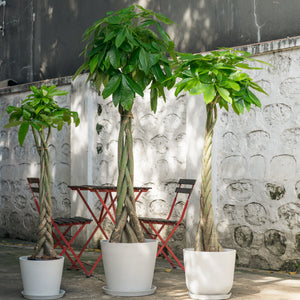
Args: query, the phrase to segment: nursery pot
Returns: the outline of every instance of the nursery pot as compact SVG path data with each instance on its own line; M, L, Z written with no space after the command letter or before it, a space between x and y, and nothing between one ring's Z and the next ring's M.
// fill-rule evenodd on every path
M189 291L189 296L194 299L208 300L209 299L229 299L231 295L230 291L233 284L236 250L230 249L225 249L221 252L208 252L196 251L192 248L183 249L185 271L186 285Z
M153 278L156 259L157 247L157 240L148 239L143 243L111 243L107 240L101 240L101 247L103 258L104 271L106 279L106 286L103 287L103 291L108 294L115 296L141 296L153 294L157 288L152 285Z
M27 299L56 299L61 298L64 294L66 292L60 289L64 261L64 257L60 256L53 260L29 260L27 256L23 256L19 258L23 288L22 295Z

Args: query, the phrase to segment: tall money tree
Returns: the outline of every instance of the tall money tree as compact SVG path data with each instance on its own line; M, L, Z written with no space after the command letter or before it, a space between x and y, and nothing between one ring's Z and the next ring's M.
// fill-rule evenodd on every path
M30 86L33 93L27 96L20 106L8 106L7 113L10 115L8 124L5 125L5 128L13 127L15 126L19 127L18 136L19 144L22 146L30 129L32 130L36 148L40 158L40 175L39 204L40 208L39 223L37 237L37 242L31 259L39 258L46 259L54 259L56 256L52 234L52 224L51 220L52 216L51 185L49 155L49 151L48 147L52 128L56 128L59 132L65 124L70 125L73 121L77 127L80 122L77 112L71 111L67 108L60 107L54 99L55 96L62 96L67 94L67 92L56 88L55 84L49 87L43 85L40 89L34 86Z
M196 95L203 94L206 108L206 117L204 147L202 154L201 185L200 208L200 217L195 240L195 251L222 251L222 246L219 244L214 219L212 203L212 160L213 130L217 120L217 115L218 107L228 110L231 105L234 112L239 115L250 110L251 105L261 107L261 102L253 92L253 90L266 94L266 92L246 73L241 69L261 69L249 65L250 61L264 62L250 58L250 53L246 52L229 49L223 49L219 51L213 51L207 55L197 54L179 54L179 64L174 74L174 78L180 78L176 85L175 95L177 96L181 91L188 91L190 95Z
M85 70L88 74L88 80L91 80L99 93L105 99L111 96L114 105L118 110L120 117L120 127L118 141L118 169L116 223L110 239L111 242L144 242L143 232L136 214L134 193L133 189L134 177L133 145L132 130L132 108L137 95L143 97L146 88L150 87L150 101L151 109L155 113L157 109L157 101L160 96L166 101L164 86L171 87L174 83L174 79L166 83L166 79L172 76L171 67L172 61L170 57L176 58L174 50L174 44L167 33L162 27L162 23L169 25L174 23L164 16L151 10L147 10L138 5L132 5L115 12L108 12L106 16L94 23L84 34L84 39L86 46L83 52L85 61L75 74L74 78ZM155 27L156 32L152 31Z

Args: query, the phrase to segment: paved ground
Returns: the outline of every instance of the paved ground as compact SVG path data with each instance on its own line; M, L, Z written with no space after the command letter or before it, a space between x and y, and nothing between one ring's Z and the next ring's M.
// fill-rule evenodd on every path
M71 270L67 270L68 264L65 266L61 288L65 290L67 294L61 299L82 299L87 300L102 299L106 300L115 299L132 299L136 300L141 299L147 300L162 299L176 299L181 300L190 299L187 294L187 290L185 285L184 272L180 269L174 269L170 270L167 262L158 258L155 271L153 284L158 288L154 295L142 297L114 297L103 294L102 288L105 284L105 278L103 273L103 269L101 263L97 268L92 277L88 278L81 271ZM300 274L289 274L285 273L261 271L243 268L237 268L235 274L234 286L233 286L231 299L252 300L300 300ZM25 299L21 296L22 286L18 260L18 257L31 254L32 244L9 239L3 240L0 239L0 300L6 300ZM92 260L100 254L96 252L85 252L85 260Z

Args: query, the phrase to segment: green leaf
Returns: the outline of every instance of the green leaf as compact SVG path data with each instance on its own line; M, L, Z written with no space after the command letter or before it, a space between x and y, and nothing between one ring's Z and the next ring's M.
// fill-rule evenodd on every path
M236 91L239 91L240 89L240 85L234 81L228 80L224 81L226 82L222 82L222 86L224 84L225 86L231 88Z
M157 103L158 93L156 88L152 88L150 92L150 101L151 109L155 114L157 110Z
M207 84L205 87L205 88L203 92L203 96L206 104L207 104L213 101L215 97L215 89L213 84Z
M31 118L31 114L28 110L24 109L23 108L23 113L24 119L29 120Z
M219 86L216 86L216 88L221 97L225 100L230 103L232 103L232 98L230 96L230 92L226 89Z
M97 66L99 55L99 54L95 55L94 55L89 62L89 66L91 74L92 72L93 74Z
M175 96L177 97L184 88L184 86L182 85L180 86L178 86L175 91Z
M110 62L114 69L118 69L120 66L120 57L118 49L114 46L108 51L108 55Z
M145 48L141 48L140 52L139 53L139 59L140 65L140 69L145 72L146 75L150 74L149 73L150 68L149 63L149 54L143 49Z
M22 124L23 121L18 121L12 120L14 121L11 121L4 126L4 128L7 128L19 126L21 124Z
M69 92L62 90L56 89L51 92L49 94L50 97L57 96L61 96L69 94L67 93Z
M132 47L132 48L140 45L138 43L132 34L127 28L126 30L126 37L129 43Z
M127 83L130 88L135 92L141 96L143 97L144 95L143 90L139 84L137 83L131 78L127 75L124 75Z
M38 94L40 94L40 90L36 87L34 86L30 86L30 90L31 89L33 93Z
M120 24L121 20L121 17L116 15L114 15L107 18L107 23L114 24Z
M149 53L149 67L151 67L156 64L157 64L160 58L160 54L155 53L157 54L155 54Z
M160 21L168 25L172 24L173 22L170 20L165 16L161 14L157 13L155 13L156 18Z
M6 111L8 114L12 113L12 112L17 110L17 108L13 106L8 106Z
M200 83L198 84L191 89L190 92L191 95L196 95L204 93L204 92L207 88L211 88L209 86L211 85L205 84Z
M45 108L45 106L43 105L41 105L36 109L35 113L38 114L41 110Z
M19 143L22 147L23 144L29 129L29 122L22 122L22 123L19 129L18 136Z
M233 102L234 105L239 113L243 114L244 112L244 102L242 98L237 99L239 100Z
M252 101L252 103L256 106L261 107L261 103L260 101L256 96L256 95L249 90L247 90L248 95Z
M121 84L113 94L113 103L115 106L116 107L118 106L121 101L122 95L121 91L122 87Z
M122 77L121 88L121 96L120 105L126 110L130 110L133 104L133 99L134 101L135 94L130 87L129 87L125 78L125 76Z
M87 62L86 62L80 66L77 70L73 76L72 80L73 78L73 80L80 74L85 70L86 70L88 66Z
M151 69L157 80L158 81L162 83L166 78L165 79L165 75L161 69L160 65L158 63L154 65Z
M105 87L102 93L103 98L105 99L115 92L119 86L121 81L121 78L120 74L119 74L112 77L111 78Z
M167 33L165 32L160 24L161 23L156 23L156 27L159 33L165 42L168 43L169 39L169 37Z
M124 27L118 34L116 38L115 43L116 47L119 48L121 46L125 39L126 35L126 30Z

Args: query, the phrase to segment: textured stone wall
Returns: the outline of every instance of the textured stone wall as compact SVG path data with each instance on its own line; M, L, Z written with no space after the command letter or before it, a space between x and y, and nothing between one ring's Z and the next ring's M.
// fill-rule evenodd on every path
M275 68L267 66L264 71L253 71L252 74L257 82L262 85L269 95L261 95L262 109L254 108L249 112L237 117L233 112L220 112L214 140L215 144L214 153L215 164L216 194L218 228L223 246L237 249L238 264L263 269L285 269L293 270L299 262L300 248L300 175L300 123L299 114L300 70L299 49L285 51L262 55L258 57L272 64Z

